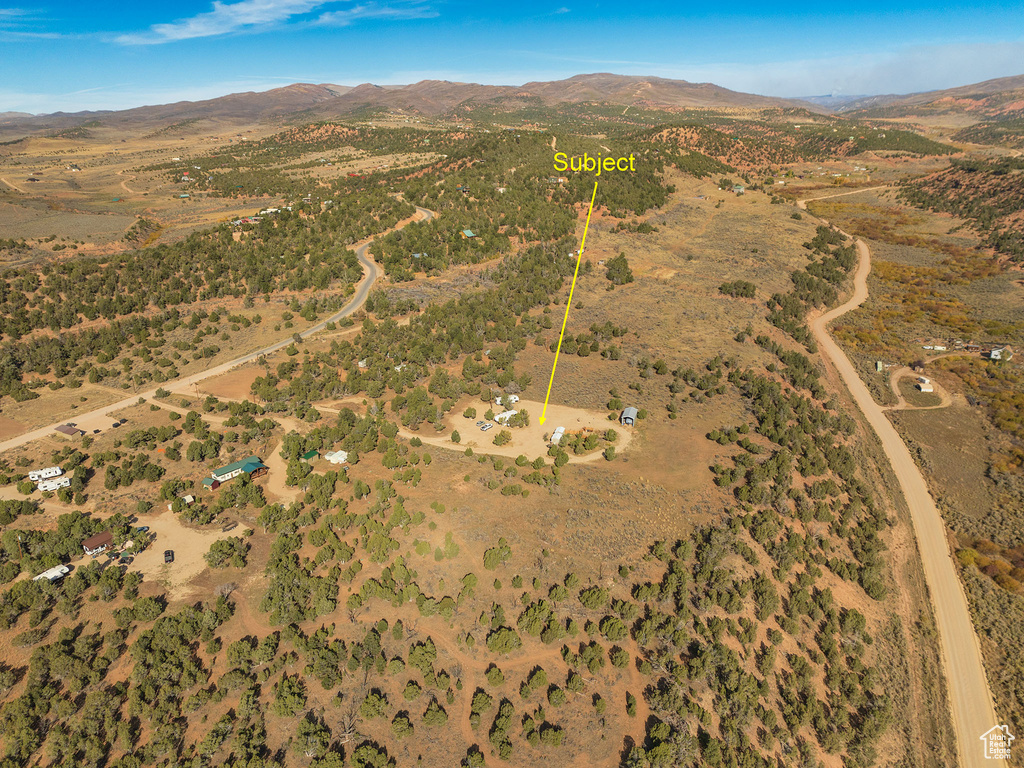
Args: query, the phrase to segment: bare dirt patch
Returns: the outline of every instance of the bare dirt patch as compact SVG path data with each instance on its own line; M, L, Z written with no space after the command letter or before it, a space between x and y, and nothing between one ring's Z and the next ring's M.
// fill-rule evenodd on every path
M237 534L241 527L230 534L219 529L204 530L186 526L177 515L169 511L164 507L163 511L146 516L144 521L154 536L154 540L150 547L137 555L129 569L141 572L147 579L162 582L174 599L185 599L194 593L194 589L189 583L208 567L204 557L213 542ZM174 551L174 562L169 564L164 563L164 551L169 549Z
M201 384L200 391L207 393L219 398L227 399L244 400L249 396L253 382L264 372L262 368L250 366L233 370L225 374L209 379Z
M0 416L0 440L7 439L15 436L27 431L27 427L22 423L6 417Z

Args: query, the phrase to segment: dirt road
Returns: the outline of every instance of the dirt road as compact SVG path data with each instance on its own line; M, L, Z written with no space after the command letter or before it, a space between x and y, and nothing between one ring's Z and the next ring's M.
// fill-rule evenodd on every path
M861 305L868 297L867 277L871 267L869 249L863 241L857 240L858 266L854 279L854 293L844 304L812 320L810 326L823 358L839 374L879 439L907 502L934 611L957 739L958 763L965 768L992 766L1006 762L986 759L980 736L998 724L984 666L980 646L972 622L965 593L958 577L948 545L944 523L921 472L907 447L872 396L850 361L826 330L830 322ZM805 201L799 201L799 207L806 208Z
M20 193L25 194L25 190L12 183L5 178L0 178L0 182L2 182L9 187L14 190Z
M343 309L317 324L300 333L300 338L306 338L321 331L328 325L354 313L363 306L380 271L375 262L366 255L373 238L369 238L356 245L355 253L364 270L364 276L351 300ZM186 389L209 378L225 373L233 368L256 360L262 356L271 354L291 344L293 340L290 335L280 341L217 366L180 379L164 383L160 388ZM149 399L156 398L157 387L88 412L75 415L75 424L81 429L88 433L95 429L105 429L111 426L113 414L138 402L140 398ZM55 428L65 422L60 421L0 442L0 452L16 448L52 434ZM400 229L411 223L431 220L435 214L431 211L417 207L415 215L390 230Z

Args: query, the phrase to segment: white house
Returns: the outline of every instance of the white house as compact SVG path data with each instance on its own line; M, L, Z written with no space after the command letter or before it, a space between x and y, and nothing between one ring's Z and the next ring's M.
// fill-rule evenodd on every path
M38 482L47 479L57 477L63 474L61 467L57 466L52 466L40 470L30 471L28 475L28 479L33 482Z
M348 458L348 452L341 450L330 452L323 454L323 458L333 464L340 465L346 463Z

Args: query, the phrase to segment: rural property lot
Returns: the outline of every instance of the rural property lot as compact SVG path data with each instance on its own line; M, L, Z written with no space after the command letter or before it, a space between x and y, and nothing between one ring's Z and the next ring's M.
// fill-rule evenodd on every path
M164 584L174 599L187 599L195 593L190 583L208 566L204 558L213 542L241 533L245 529L240 526L230 533L224 532L218 528L213 530L190 527L183 523L179 515L169 511L164 504L162 511L158 506L156 513L143 516L139 522L148 526L153 539L150 547L135 557L128 569L142 572L147 580L154 580ZM164 564L164 550L174 550L174 563Z
M613 444L618 455L625 450L632 438L632 428L620 426L618 422L608 421L607 412L590 411L569 406L548 404L547 420L543 426L539 424L539 417L543 409L543 402L522 400L514 406L518 410L527 410L530 414L530 426L511 428L512 440L503 446L493 445L493 439L504 427L491 421L492 429L482 432L475 422L482 420L487 406L479 401L466 400L459 403L448 415L445 421L447 427L460 433L461 440L459 444L452 443L450 431L442 436L429 435L429 424L426 433L404 429L400 432L407 437L419 437L424 443L455 450L471 448L477 453L493 454L515 458L523 454L532 459L541 456L547 461L548 442L543 439L551 434L557 426L564 426L567 432L589 428L600 434L611 428L619 435ZM596 461L601 458L601 451L597 450L589 454L577 456L570 455L569 463ZM478 417L466 419L461 413L468 406L477 407ZM492 406L499 413L500 407Z

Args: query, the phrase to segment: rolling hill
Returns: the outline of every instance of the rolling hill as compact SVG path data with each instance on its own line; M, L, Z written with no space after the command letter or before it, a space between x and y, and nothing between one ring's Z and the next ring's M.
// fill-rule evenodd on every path
M188 120L214 120L245 123L282 120L294 115L314 119L340 118L367 109L382 108L423 115L441 115L465 103L499 103L537 100L545 105L591 102L662 108L761 108L796 107L822 110L807 102L737 92L708 83L697 83L653 77L624 76L611 74L587 74L550 82L531 82L521 86L499 86L431 80L408 85L384 86L367 83L352 87L327 84L295 84L262 92L236 93L208 100L139 107L120 111L92 111L31 116L12 116L0 122L5 134L59 131L98 121L105 126L128 128L139 126L152 128Z

